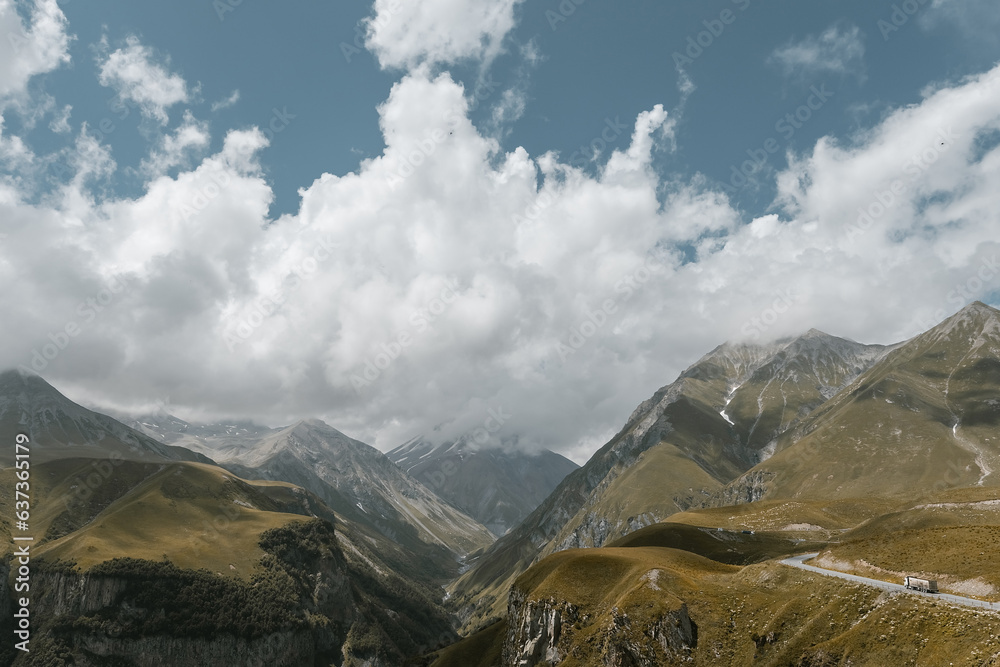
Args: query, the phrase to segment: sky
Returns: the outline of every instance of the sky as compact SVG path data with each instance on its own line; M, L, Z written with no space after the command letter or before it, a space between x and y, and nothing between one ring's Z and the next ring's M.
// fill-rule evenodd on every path
M623 426L634 407L724 340L764 341L814 329L868 343L895 343L920 333L976 299L1000 306L1000 14L992 0L932 0L765 3L761 0L647 2L588 0L349 0L289 4L207 0L154 3L0 0L0 367L31 369L78 402L128 412L165 411L195 422L245 418L274 427L314 416L385 451L419 435L444 440L489 429L492 445L553 449L581 463Z

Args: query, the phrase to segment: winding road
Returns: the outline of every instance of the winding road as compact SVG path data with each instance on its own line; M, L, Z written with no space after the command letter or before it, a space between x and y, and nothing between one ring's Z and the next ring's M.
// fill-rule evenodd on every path
M973 608L1000 611L1000 602L992 603L965 597L941 593L935 594L916 591L907 589L901 584L896 584L849 574L805 564L804 561L816 557L819 553L810 553L783 559L781 563L790 566L827 576L835 577L858 583L875 587L888 591L912 594Z

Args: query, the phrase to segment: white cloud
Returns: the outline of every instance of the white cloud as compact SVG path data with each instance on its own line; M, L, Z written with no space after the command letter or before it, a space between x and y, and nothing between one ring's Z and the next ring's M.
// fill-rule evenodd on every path
M483 420L486 405L511 414L503 433L585 458L644 398L726 337L790 335L814 327L868 342L894 342L921 329L920 320L963 306L955 290L1000 252L1000 148L983 140L1000 128L1000 69L929 92L921 103L894 111L867 132L848 139L825 138L778 175L779 198L773 214L745 224L726 198L700 178L662 177L651 168L652 152L672 141L672 118L659 106L637 116L629 145L607 157L595 174L575 168L553 153L531 156L522 147L506 153L468 119L468 96L448 75L407 74L378 110L386 150L351 173L323 176L301 190L301 210L274 220L267 216L272 197L255 157L266 141L260 132L230 132L221 151L175 176L154 177L140 198L107 199L85 188L109 160L81 137L80 175L55 202L30 207L0 183L0 281L26 287L0 292L0 310L19 326L0 329L0 366L25 364L72 320L82 331L41 373L73 393L119 405L169 399L182 417L251 416L276 424L316 415L385 449L441 424L451 433ZM119 282L123 287L88 322L78 306ZM903 187L869 225L858 221L898 180ZM762 328L754 323L780 298L792 306ZM979 297L1000 286L999 278L968 296Z
M180 75L169 72L164 65L155 62L155 56L150 48L141 44L137 37L131 36L126 39L126 46L111 53L100 64L99 80L101 85L113 88L125 103L135 103L144 116L151 118L164 126L168 121L168 109L173 105L190 101L187 83Z
M68 51L70 38L66 33L66 19L55 0L37 0L31 4L29 25L25 25L18 14L13 0L0 0L0 46L0 112L4 103L23 94L29 81L33 76L51 71L71 60Z
M234 106L240 99L240 91L236 89L226 98L216 102L211 105L211 111L216 112Z
M164 174L169 170L179 166L189 164L192 156L208 147L210 139L207 122L196 120L189 110L184 115L182 124L171 134L162 135L159 140L159 146L151 150L151 155L142 162L141 171L148 177L156 177Z
M72 111L72 105L67 104L60 110L56 111L52 120L49 125L51 131L58 134L64 134L71 131L71 127L69 121Z
M489 62L501 52L503 39L515 26L514 10L521 0L417 0L410 2L399 0L374 0L374 14L367 22L367 46L377 57L383 68L413 69L422 64L445 65L471 59Z
M845 75L853 75L862 80L865 76L865 47L860 29L854 25L835 24L819 35L811 35L798 42L791 42L775 50L768 59L768 62L780 66L786 76L792 76L804 78L826 73Z

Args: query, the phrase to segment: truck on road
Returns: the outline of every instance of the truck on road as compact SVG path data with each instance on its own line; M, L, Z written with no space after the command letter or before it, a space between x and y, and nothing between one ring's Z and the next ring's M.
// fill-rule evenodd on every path
M937 593L939 592L936 580L929 580L910 576L906 576L904 580L905 589L915 590L927 593Z

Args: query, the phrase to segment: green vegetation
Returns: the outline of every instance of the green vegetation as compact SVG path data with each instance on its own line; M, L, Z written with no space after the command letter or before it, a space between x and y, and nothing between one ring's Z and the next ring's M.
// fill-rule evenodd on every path
M723 530L666 522L657 524L635 532L610 544L609 547L661 547L688 551L718 562L734 565L747 565L792 554L812 551L825 544L820 542L802 542L793 540L783 533L745 533L741 531Z
M297 609L298 596L295 583L288 573L277 567L255 576L250 584L235 578L216 575L206 570L183 570L167 562L155 562L116 557L89 570L90 577L105 577L125 580L127 584L114 605L106 607L94 614L81 616L54 630L57 634L71 629L99 635L104 634L127 638L161 635L176 637L210 638L224 633L248 639L281 631L296 631L309 626ZM122 606L133 608L134 612L123 619Z

